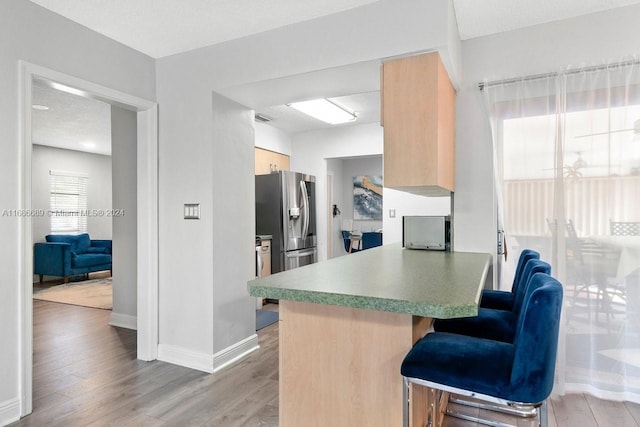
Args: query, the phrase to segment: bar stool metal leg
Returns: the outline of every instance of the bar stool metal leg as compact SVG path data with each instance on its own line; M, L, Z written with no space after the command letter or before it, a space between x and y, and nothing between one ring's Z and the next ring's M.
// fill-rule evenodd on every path
M410 408L409 395L409 382L407 378L403 376L403 427L409 427L409 412Z

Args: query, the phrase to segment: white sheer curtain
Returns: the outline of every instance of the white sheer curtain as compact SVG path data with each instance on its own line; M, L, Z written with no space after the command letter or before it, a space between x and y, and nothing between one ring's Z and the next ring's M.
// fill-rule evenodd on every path
M570 70L547 76L536 76L495 84L486 84L484 90L493 131L499 201L499 212L504 212L504 226L511 254L504 270L512 272L520 250L527 248L538 250L552 266L552 272L564 285L565 297L556 375L556 393L587 392L605 399L640 402L640 207L640 65L635 60L580 70ZM512 275L502 274L501 288L510 288Z

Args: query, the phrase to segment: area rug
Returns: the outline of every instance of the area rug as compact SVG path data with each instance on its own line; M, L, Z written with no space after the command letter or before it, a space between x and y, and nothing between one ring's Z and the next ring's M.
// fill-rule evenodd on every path
M277 322L279 317L278 312L260 309L256 309L256 330L259 330L276 322Z
M112 309L112 285L111 278L101 278L52 286L45 289L34 289L33 299L54 302L110 310Z

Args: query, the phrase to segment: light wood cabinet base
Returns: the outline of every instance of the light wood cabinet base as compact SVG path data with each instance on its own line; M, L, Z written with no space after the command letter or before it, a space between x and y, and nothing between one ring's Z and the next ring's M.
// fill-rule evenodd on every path
M402 424L402 377L399 370L403 358L417 340L425 334L431 323L431 319L402 314L281 300L279 307L280 314L279 333L280 396L279 423L280 427L298 427L302 425L335 426L398 426ZM425 388L417 387L412 396L412 425L424 425L428 405L417 403L426 401L427 395Z

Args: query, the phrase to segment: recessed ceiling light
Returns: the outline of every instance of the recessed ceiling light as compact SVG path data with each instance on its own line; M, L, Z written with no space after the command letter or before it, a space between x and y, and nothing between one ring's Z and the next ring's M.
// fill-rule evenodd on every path
M96 144L93 142L88 141L86 142L82 142L81 144L84 148L91 149L96 147Z
M327 99L317 99L308 101L291 103L287 105L301 112L324 122L331 124L340 124L355 121L357 117L356 113L348 111L347 109Z
M49 107L44 105L37 104L33 104L32 107L32 108L36 110L45 111L49 109Z

